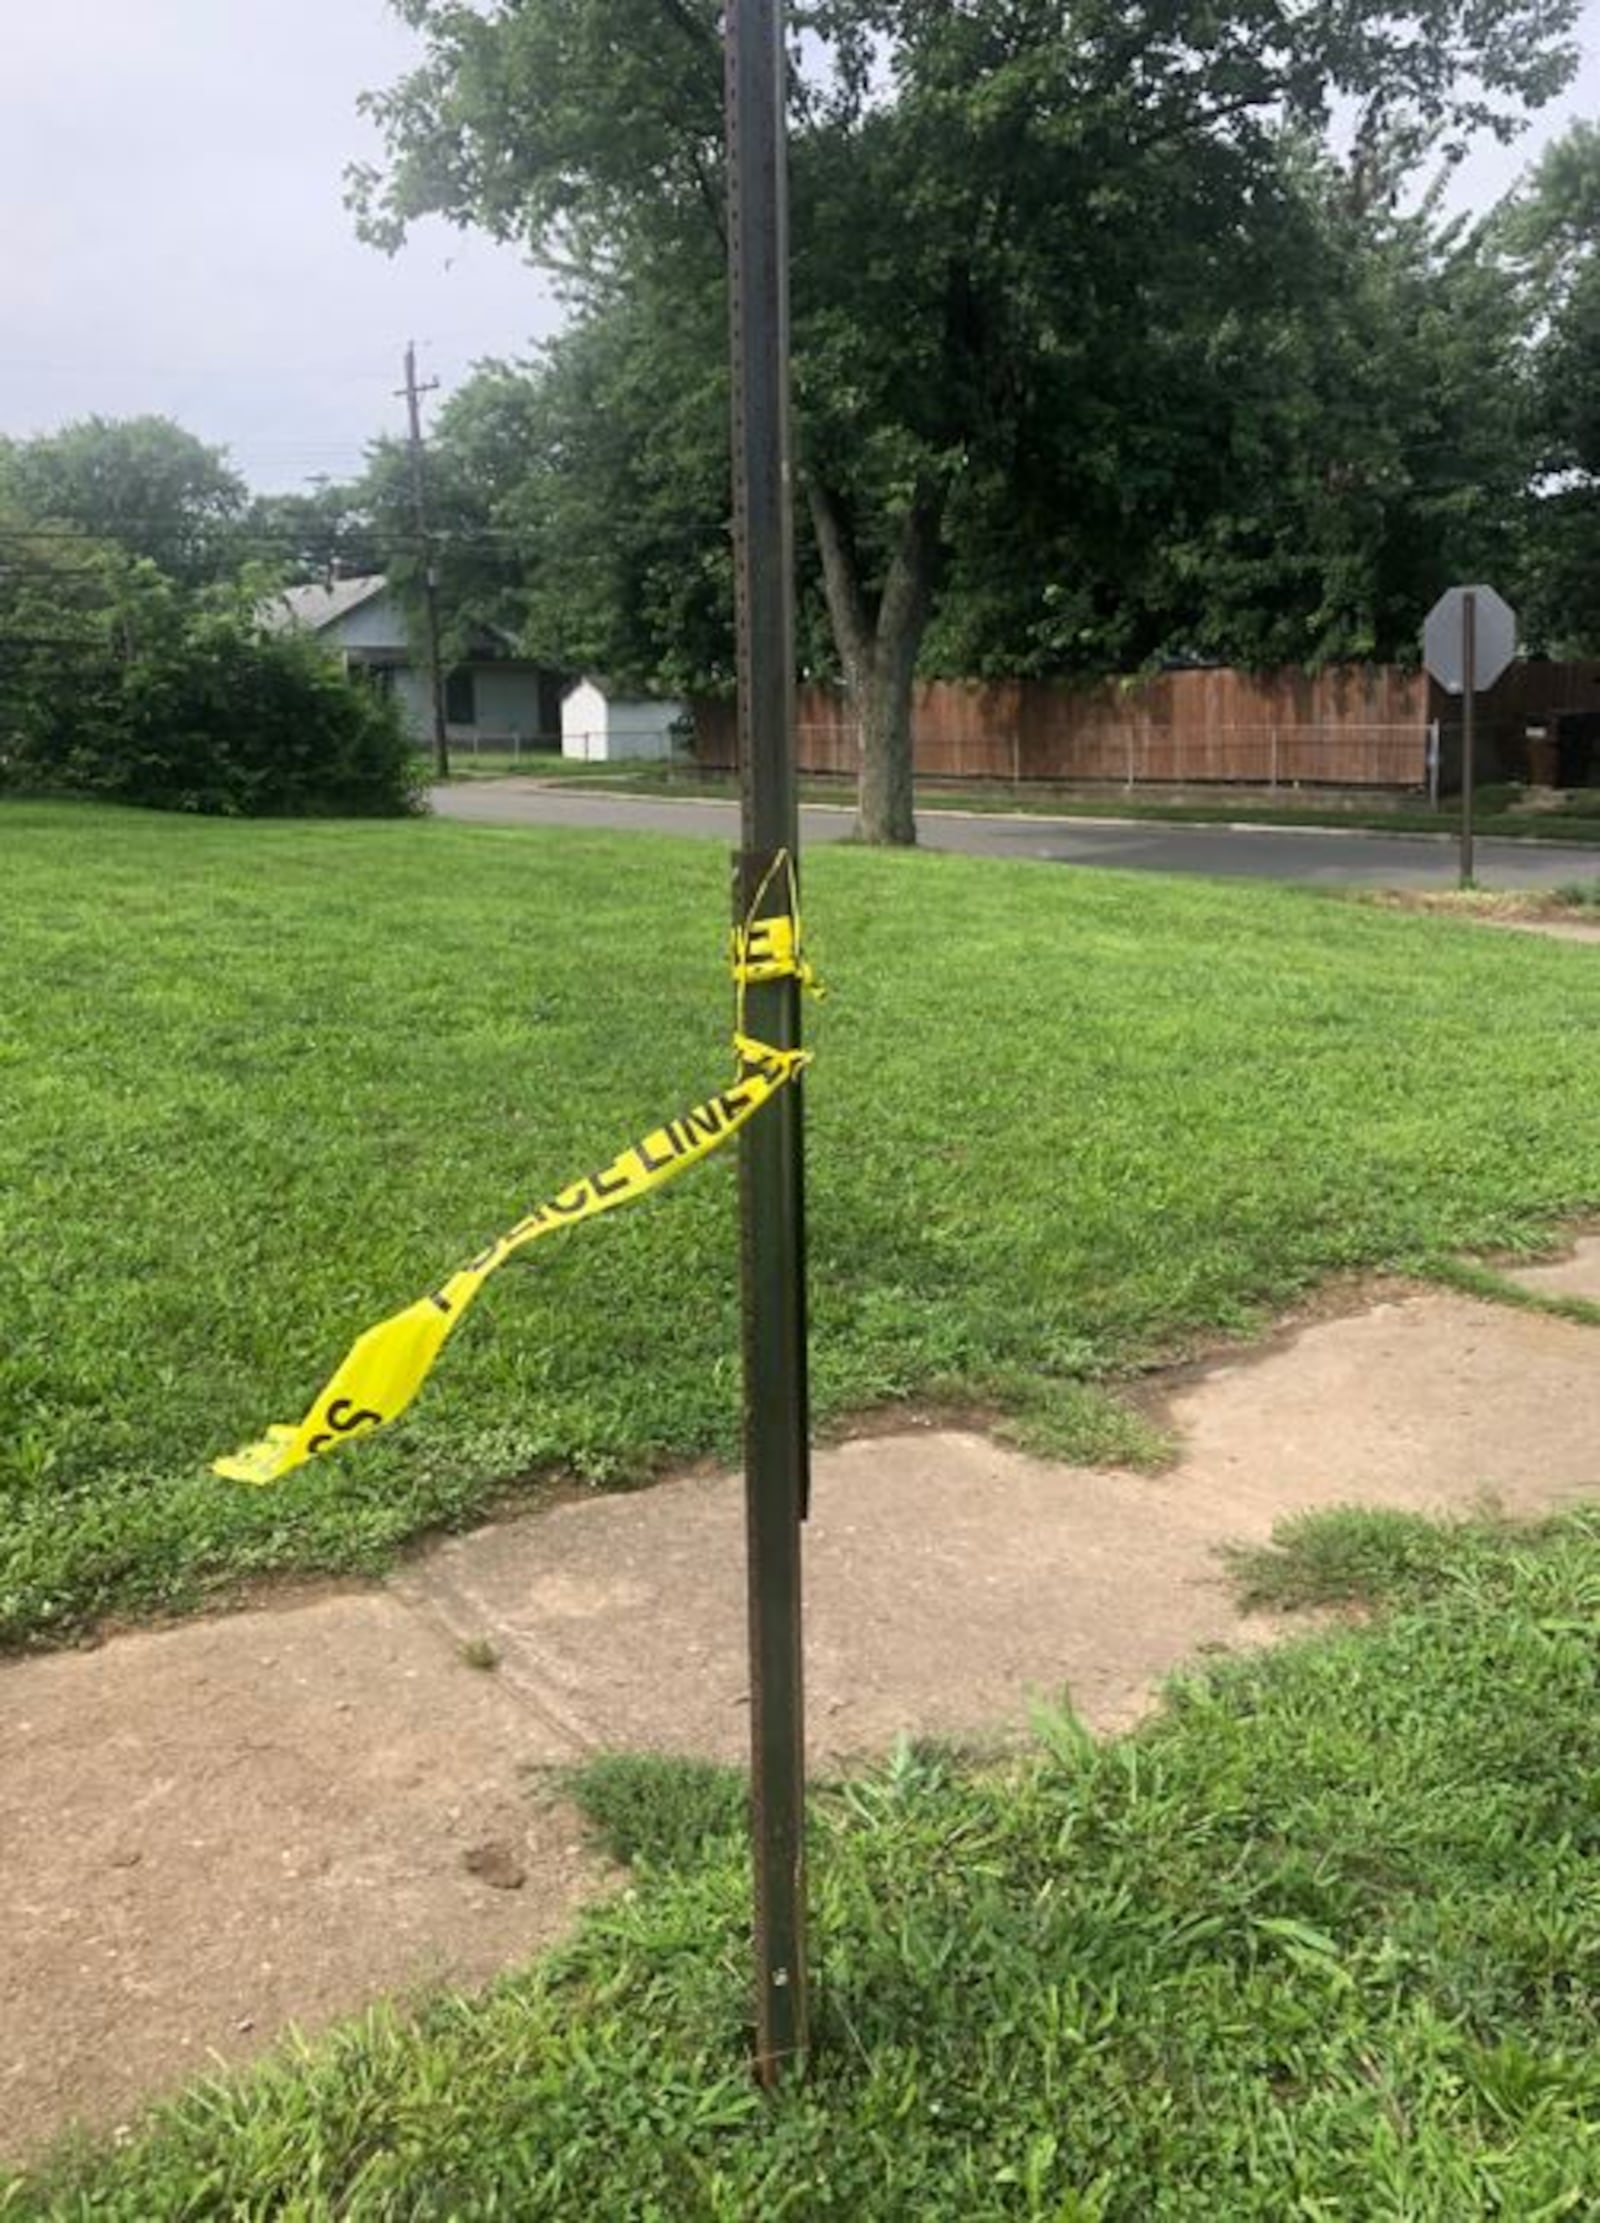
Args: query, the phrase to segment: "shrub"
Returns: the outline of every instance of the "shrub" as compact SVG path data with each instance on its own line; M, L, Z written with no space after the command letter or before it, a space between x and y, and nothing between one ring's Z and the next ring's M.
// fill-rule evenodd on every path
M28 579L29 601L0 608L0 625L13 650L0 665L0 782L18 788L216 815L400 815L414 807L417 789L413 756L394 705L346 674L308 638L263 630L242 592L213 600L188 596L147 564L86 543L48 575L37 568Z
M135 660L124 676L121 745L101 754L92 784L109 798L167 808L233 815L399 815L414 806L414 756L393 704L338 667L314 642L299 636L267 634L232 612L195 616L160 654Z

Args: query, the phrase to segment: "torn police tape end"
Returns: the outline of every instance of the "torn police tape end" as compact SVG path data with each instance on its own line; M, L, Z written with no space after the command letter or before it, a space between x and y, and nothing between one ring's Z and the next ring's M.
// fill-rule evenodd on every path
M273 1425L261 1440L213 1463L213 1473L253 1485L271 1483L323 1452L373 1434L397 1418L415 1398L445 1344L485 1281L512 1256L540 1239L641 1197L720 1148L806 1067L809 1054L754 1043L741 1033L737 1042L742 1068L737 1082L650 1133L601 1170L569 1185L546 1203L537 1206L430 1294L361 1335L298 1426ZM772 974L799 971L792 928L777 951L759 945L745 956L774 963Z
M792 977L813 996L823 993L803 955L796 870L790 851L775 851L732 941L732 969L737 993L734 1044L740 1075L731 1086L651 1132L599 1171L578 1180L530 1212L430 1294L360 1336L302 1421L297 1426L272 1425L261 1440L213 1463L212 1471L230 1480L269 1484L326 1451L370 1435L397 1419L413 1401L450 1336L484 1283L509 1258L543 1237L632 1201L697 1163L725 1144L810 1062L808 1052L753 1041L745 1029L746 988L756 982ZM769 892L783 882L784 910L764 917Z

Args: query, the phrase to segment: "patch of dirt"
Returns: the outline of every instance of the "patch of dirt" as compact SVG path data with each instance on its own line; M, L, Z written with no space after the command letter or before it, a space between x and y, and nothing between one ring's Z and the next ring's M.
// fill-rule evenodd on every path
M1571 903L1554 892L1524 891L1387 889L1357 892L1355 900L1377 908L1443 915L1490 927L1541 934L1553 939L1590 943L1600 941L1600 916L1593 905Z
M742 1758L749 1736L742 1478L704 1468L624 1496L584 1495L435 1544L383 1586L315 1586L233 1615L111 1637L96 1648L0 1664L0 2153L16 2161L78 2119L102 2131L203 2071L261 2053L291 2024L315 2028L383 1994L483 1982L560 1934L581 1902L613 1883L553 1783L581 1753L614 1746ZM1150 1707L1165 1676L1203 1654L1270 1639L1279 1624L1237 1613L1217 1555L1224 1544L1264 1542L1280 1519L1311 1507L1362 1501L1459 1512L1490 1502L1526 1514L1600 1493L1600 1384L1594 1329L1457 1296L1372 1283L1324 1294L1277 1336L1147 1381L1181 1450L1162 1474L1072 1468L1027 1458L931 1410L815 1454L813 1515L805 1533L808 1747L818 1768L881 1751L902 1730L998 1747L1025 1734L1031 1698L1063 1692L1096 1731L1125 1728ZM1581 1293L1600 1292L1600 1238L1585 1239L1564 1267Z
M915 1399L856 1409L834 1425L818 1430L814 1445L827 1450L843 1443L928 1431L992 1434L1004 1427L1007 1418L999 1407L975 1402Z
M1600 923L1591 912L1581 913L1573 912L1539 918L1488 918L1483 923L1510 931L1536 934L1556 940L1588 944L1600 943Z

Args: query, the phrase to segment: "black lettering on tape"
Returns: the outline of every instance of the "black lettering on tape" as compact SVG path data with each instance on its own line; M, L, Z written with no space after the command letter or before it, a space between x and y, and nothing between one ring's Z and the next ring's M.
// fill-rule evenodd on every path
M634 1154L647 1177L663 1171L683 1154L670 1126L656 1132L668 1144L665 1155L658 1157L648 1147L655 1136L646 1138L634 1146Z
M709 1141L719 1140L726 1131L726 1121L719 1102L714 1101L694 1108L684 1115L683 1124L691 1135Z
M383 1426L383 1415L372 1408L354 1406L349 1398L338 1398L329 1403L326 1414L328 1429L309 1440L307 1448L308 1455L314 1455L331 1444L365 1426L375 1428Z
M340 1398L329 1404L327 1416L330 1427L339 1434L347 1434L364 1425L377 1426L382 1425L382 1415L376 1410L364 1407L356 1408L348 1398Z
M551 1201L548 1209L564 1218L570 1218L582 1213L592 1201L588 1181L580 1180Z
M597 1172L589 1177L596 1199L602 1199L627 1193L632 1185L626 1173L619 1171L615 1163L612 1168Z

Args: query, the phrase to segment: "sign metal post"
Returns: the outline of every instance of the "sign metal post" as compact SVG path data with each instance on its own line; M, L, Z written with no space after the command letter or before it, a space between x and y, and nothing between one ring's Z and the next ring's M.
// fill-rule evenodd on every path
M804 2066L808 2043L804 1849L804 1753L800 1536L809 1491L801 1085L787 1086L741 1138L741 1196L756 1985L753 2070L767 2087ZM784 0L729 0L726 21L727 116L739 745L743 795L742 847L735 869L735 917L782 914L791 902L791 873L775 867L785 850L798 874L798 815L795 755L793 540L788 375L788 267ZM799 1045L799 985L792 977L748 983L745 1025L755 1039L781 1049Z
M1459 885L1464 890L1474 885L1474 825L1475 721L1477 685L1477 593L1466 589L1461 600L1461 665L1463 677L1463 741Z
M1492 587L1480 585L1450 588L1429 611L1423 632L1423 659L1430 676L1449 693L1461 695L1463 704L1460 857L1460 886L1471 887L1474 875L1474 805L1477 692L1493 687L1515 655L1516 615ZM1430 784L1438 777L1430 766Z

